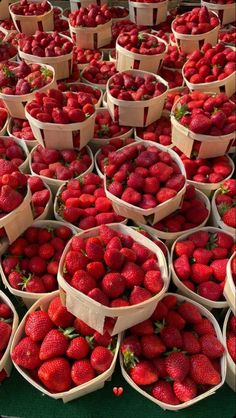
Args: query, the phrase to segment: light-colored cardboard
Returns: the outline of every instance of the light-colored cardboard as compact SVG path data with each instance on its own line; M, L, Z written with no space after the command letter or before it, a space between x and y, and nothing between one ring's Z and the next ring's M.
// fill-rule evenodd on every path
M236 315L236 288L232 275L231 263L234 257L235 259L236 255L236 252L234 252L230 258L227 264L226 275L226 279L224 289L224 295L234 315ZM234 232L235 234L235 229Z
M7 0L1 0L0 3L0 16L1 20L5 20L5 19L9 18L9 1Z
M167 0L159 3L152 2L154 3L142 3L133 1L129 1L129 14L130 20L138 25L153 26L165 21L167 17L168 4ZM156 19L154 19L154 9L156 12Z
M216 198L219 193L219 189L217 189L214 194L212 198L211 205L212 212L211 213L211 218L213 226L220 228L227 232L231 233L232 235L236 233L236 232L235 228L231 227L224 223L218 211L216 203ZM221 184L223 183L222 181Z
M78 47L86 49L97 49L109 44L112 39L112 34L111 30L112 24L112 19L106 23L95 27L75 27L69 24L71 36L74 42Z
M33 35L37 30L41 30L41 27L45 32L50 31L52 31L54 28L53 10L53 6L48 2L50 5L50 10L43 15L33 16L16 15L12 10L12 5L9 6L9 11L12 19L15 26L18 31L26 34L27 35ZM39 2L42 0L34 0L34 2ZM39 25L40 22L40 27Z

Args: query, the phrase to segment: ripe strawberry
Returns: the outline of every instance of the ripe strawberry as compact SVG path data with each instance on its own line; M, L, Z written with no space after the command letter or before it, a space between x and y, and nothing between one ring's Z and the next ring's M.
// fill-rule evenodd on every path
M167 325L170 325L179 330L181 330L185 328L186 322L184 318L177 312L173 310L169 310L167 313L165 318Z
M193 253L193 257L196 263L203 264L207 265L213 256L212 251L204 248L196 248Z
M173 390L171 383L168 382L164 380L160 380L154 384L151 393L153 397L166 404L174 405L178 405L180 403Z
M137 336L133 335L128 335L130 336L125 337L121 344L120 349L121 353L123 354L125 366L128 367L130 362L134 360L134 356L136 356L136 357L141 355L142 349L140 342Z
M191 267L191 277L192 281L198 284L204 282L208 281L212 275L213 271L212 267L207 265L198 263L194 263Z
M0 208L3 213L8 213L12 212L15 209L21 204L23 200L23 196L17 191L13 189L9 186L5 185L1 187L0 196Z
M140 336L140 335L144 335L153 334L154 332L154 327L151 320L149 319L148 319L144 321L131 327L130 330L132 333L132 334Z
M102 261L104 257L104 251L102 247L101 241L97 238L96 237L92 237L87 239L85 250L88 258L89 258L94 261Z
M92 336L94 334L95 330L90 327L84 322L80 319L79 318L75 318L73 325L73 326L78 334L81 334L83 336Z
M201 318L201 320L194 324L193 325L193 329L197 334L201 335L210 334L215 335L215 331L213 326L209 319L205 318Z
M86 259L85 255L80 252L70 250L66 255L65 260L65 267L67 272L72 275L78 270L83 269L85 269L88 262L87 257Z
M123 254L117 249L106 249L105 253L104 254L104 260L108 267L113 270L120 270L125 260L125 258Z
M215 242L214 242L218 247L227 248L225 249L230 249L233 244L234 244L234 240L232 236L222 232L216 232L218 233L214 236Z
M88 292L88 296L93 299L99 303L103 304L101 305L109 306L109 300L105 293L99 288L97 287Z
M90 347L88 341L84 338L80 336L75 338L70 342L68 347L66 353L67 356L73 359L80 360L86 357L88 354L90 350Z
M173 389L176 396L181 402L185 402L189 401L197 396L197 386L193 380L188 377L185 378L185 379L180 382L179 381L175 381L173 385Z
M202 350L201 350L203 354L204 354L209 358L218 358L222 356L224 352L224 348L220 341L219 341L217 337L211 334L206 334L200 337L200 342Z
M43 311L35 311L28 316L25 323L25 331L26 335L30 337L33 341L42 341L51 329L55 327L53 323L49 317L48 313Z
M14 348L11 355L14 362L21 367L31 370L36 368L40 366L41 362L39 355L40 346L29 337L24 337Z
M213 275L214 279L220 282L224 281L226 277L226 269L228 261L227 257L226 259L214 260L210 265L211 268L213 272Z
M77 270L74 274L72 278L70 283L71 285L72 286L79 291L85 294L87 294L93 289L96 287L96 280L85 271L83 270Z
M62 332L56 329L51 329L47 334L43 340L41 345L40 350L39 356L41 360L47 360L51 358L61 356L65 354L66 354L67 349L69 346L69 341L66 337L66 331Z
M139 267L136 263L130 262L126 262L121 272L122 276L125 278L126 286L131 289L133 289L134 286L139 286L143 283L144 277L144 272L141 267Z
M184 302L179 306L178 310L179 314L185 319L187 323L195 324L201 320L202 318L202 317L197 307L189 302Z
M161 338L155 335L143 335L141 338L140 342L141 342L142 353L145 358L150 359L156 357L165 352L166 348L161 339Z
M160 335L163 341L167 348L173 349L174 347L177 348L182 348L183 340L182 342L182 337L179 330L176 328L175 328L172 326L167 325L161 330Z
M151 298L152 296L152 294L147 290L139 286L134 286L133 290L131 292L129 299L130 304L133 305L141 303Z
M166 369L169 376L175 381L183 381L188 374L190 369L190 362L188 357L184 354L180 352L172 352L167 356L165 361L166 365Z
M202 354L196 354L191 356L190 361L190 376L194 381L196 384L205 385L211 385L211 386L219 384L221 380L221 376L220 375L215 369L206 355Z
M13 313L10 307L5 303L0 303L0 318L8 319L12 317L13 315Z
M107 273L103 278L101 282L101 286L104 293L110 298L116 298L120 296L124 293L126 287L126 283L124 278L120 273L110 272L112 273Z
M83 359L81 360L75 361L71 369L71 375L72 379L76 386L78 386L87 382L91 380L96 376L93 368L91 365L90 361L87 359Z
M150 361L146 360L140 360L136 365L129 370L129 373L131 378L134 382L135 383L140 386L149 385L155 383L158 379L158 375L153 364Z
M188 236L188 239L192 241L198 249L200 247L205 247L207 245L209 237L209 233L206 231L197 231Z
M199 295L207 299L208 299L215 301L219 301L222 296L223 290L221 286L219 284L212 281L206 281L208 282L201 283L199 286L198 291Z
M184 331L180 334L182 335L183 345L183 350L191 354L197 354L201 351L201 347L200 343L198 339L192 332L188 331ZM198 322L197 324L199 324Z
M191 267L189 263L188 256L185 254L182 255L174 261L174 266L177 276L182 280L188 280L190 276L191 272Z
M12 331L11 325L9 323L5 322L2 320L0 320L0 333L1 337L0 346L0 351L5 350L8 344Z
M232 228L236 228L236 207L232 207L227 210L222 217L222 219L224 223Z
M232 336L227 339L227 345L228 351L230 355L234 362L235 364L236 362L236 337L234 336Z
M181 241L176 243L175 247L175 251L176 255L180 257L180 256L184 254L190 257L192 256L195 248L195 244L191 241L187 240L185 241Z
M111 351L107 348L102 346L97 346L92 352L90 357L90 361L92 366L98 373L102 373L106 371L110 367L113 360L113 355Z
M48 313L49 317L54 324L59 327L63 327L64 328L72 326L74 321L74 317L71 313L67 311L66 307L63 306L59 296L53 299L50 303L48 309Z
M105 268L102 262L95 261L88 264L87 264L86 268L89 274L96 280L98 280L102 278L105 274Z
M71 367L69 362L65 358L61 357L57 357L44 362L41 366L38 371L38 376L39 378L49 391L54 392L64 392L69 390L71 386L72 382L71 377Z
M156 270L149 270L145 275L143 282L144 287L153 294L156 294L160 292L163 287L164 283L162 278L161 276L161 272Z

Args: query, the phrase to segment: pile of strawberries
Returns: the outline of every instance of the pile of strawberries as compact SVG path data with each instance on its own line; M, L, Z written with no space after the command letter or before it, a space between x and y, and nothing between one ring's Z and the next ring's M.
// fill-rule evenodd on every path
M115 213L112 207L111 201L106 197L104 187L103 180L97 175L93 173L90 173L83 176L83 178L70 180L61 190L61 192L57 199L56 212L64 221L71 223L79 228L84 230L92 228L102 224L106 224L123 221L125 219Z
M95 106L98 102L101 97L101 90L98 89L88 85L81 83L76 83L68 84L60 81L59 83L58 81L58 89L61 91L69 91L77 93L80 93L80 99L88 100L89 104L92 99L92 104Z
M18 144L16 142L14 139L6 137L0 137L0 158L4 160L11 161L11 163L15 166L15 170L25 161L26 157L25 153L22 147Z
M144 209L154 208L158 205L174 197L185 185L185 177L181 172L180 168L168 152L162 151L156 146L147 146L140 144L135 144L113 153L109 153L108 162L105 168L106 180L106 187L109 192L123 201L137 207Z
M12 334L12 327L13 313L10 307L4 302L0 300L0 333L1 337L0 344L0 361L3 356L6 349L7 349L10 338ZM0 384L7 376L7 374L4 368L0 372Z
M173 109L173 114L177 121L182 125L189 128L189 130L195 133L219 137L220 136L229 134L235 131L236 121L236 104L229 100L225 93L220 93L213 95L197 91L194 92L187 94L180 98L177 104Z
M28 176L28 185L29 185L32 196L31 202L33 207L33 211L34 219L35 219L42 215L46 208L50 198L51 194L49 190L45 185L43 181L40 177L36 176Z
M80 9L75 11L69 15L69 22L71 26L78 27L78 26L85 27L95 27L106 23L111 20L112 16L108 6L106 5L97 6L97 5L92 4L87 7L80 8Z
M181 282L189 289L202 297L211 301L219 301L223 300L223 293L226 276L226 267L229 259L235 248L234 240L232 236L218 230L215 232L210 232L206 229L202 229L187 236L186 238L178 240L173 247L173 270Z
M236 72L236 51L222 43L217 44L214 48L210 43L207 43L202 46L201 50L195 50L189 55L183 71L184 76L191 84L209 83L224 79L230 75Z
M118 44L127 50L137 54L146 55L156 55L161 54L165 51L166 47L165 43L157 39L157 37L153 35L138 31L137 29L133 29L128 33L124 33L119 36L117 40Z
M92 60L96 60L98 61L102 59L102 55L101 51L97 50L87 49L80 48L78 47L74 47L73 52L73 60L79 64L87 64L91 62Z
M104 86L105 86L107 82L113 75L117 73L116 68L114 62L104 61L100 61L92 60L88 66L83 70L82 77L87 81L91 83L100 84Z
M51 71L45 67L39 64L26 64L25 62L17 63L8 61L8 62L0 64L0 93L11 95L23 95L28 94L47 85L52 81L53 75Z
M226 340L228 352L234 363L236 363L236 315L235 317L232 313L231 315L227 324L226 339Z
M11 120L11 124L10 133L15 137L23 140L27 142L28 141L36 141L36 140L33 133L29 123L27 120L16 118L12 118Z
M92 161L87 148L83 148L80 152L76 149L70 149L58 150L54 149L44 148L40 145L36 146L38 147L32 150L31 156L32 160L31 165L32 172L38 174L38 175L65 181L70 179L74 177L77 177L83 173L89 168L92 163Z
M14 46L9 42L1 42L0 45L0 62L7 61L16 56L17 54L17 50L15 46Z
M119 307L139 304L151 298L162 290L164 283L164 279L160 270L157 257L151 250L137 242L128 234L118 232L105 225L100 225L97 235L87 238L83 238L83 236L76 236L72 238L70 247L65 256L64 263L64 278L69 284L80 292L85 294L92 299L106 306L113 307Z
M27 0L20 0L20 2L11 6L11 10L14 14L18 15L29 16L38 16L43 15L48 12L51 8L52 7L50 3L51 2L49 2L45 0L41 2L35 3L30 2Z
M186 61L186 54L177 48L177 46L173 46L169 45L168 48L168 50L163 60L163 66L168 68L175 69L181 69Z
M10 286L14 289L32 293L42 293L51 292L57 289L57 274L60 259L66 244L72 235L72 230L67 226L56 225L51 228L45 225L45 227L37 227L33 226L28 228L23 235L16 239L8 248L8 252L2 258L2 268Z
M113 122L113 121L108 110L106 109L99 109L96 114L94 133L94 138L102 138L106 139L110 138L119 137L127 133L130 129L130 128L124 126L120 126L117 122Z
M162 116L162 117L145 128L136 128L136 133L138 137L144 140L156 142L161 144L162 145L167 146L171 145L171 124L170 119L164 116Z
M86 97L74 92L68 92L62 93L61 91L54 89L50 89L45 93L35 93L35 99L28 103L26 107L27 111L34 118L42 122L60 124L80 123L84 121L94 113L94 106L91 97L87 95Z
M232 29L225 32L225 31L220 32L219 35L219 40L225 44L233 46L236 46L236 30L234 29Z
M36 31L34 35L21 34L18 43L19 48L22 52L36 56L43 57L53 57L60 56L68 54L72 51L73 47L73 43L66 39L56 32L49 33L40 31Z
M181 73L179 71L175 70L171 70L167 68L163 68L159 71L159 75L168 82L169 88L170 89L176 88L182 86L183 84L183 77Z
M11 212L17 208L23 201L26 194L27 186L27 176L17 170L17 167L11 161L0 159L0 216L3 217Z
M223 222L228 226L232 228L236 228L236 180L232 179L229 179L222 183L222 184L218 192L216 193L215 198L215 202L218 212L220 215Z
M62 305L59 297L55 297L51 301L48 307L47 311L42 310L38 310L29 314L25 322L24 329L24 333L21 340L15 347L12 353L12 360L21 368L28 371L32 379L39 383L51 393L65 392L74 387L82 385L100 375L110 368L114 357L113 351L115 350L117 342L116 337L111 338L107 331L102 335L95 331L78 318L76 318Z
M189 300L185 301L170 293L159 302L151 318L132 327L128 330L121 344L121 351L125 368L133 382L163 404L176 405L192 400L220 383L222 379L220 362L225 350L223 345L217 336L212 322L201 314L200 309Z
M98 167L102 174L104 175L106 162L110 152L113 152L129 144L134 142L134 138L128 138L123 140L119 138L112 138L109 142L109 144L105 144L100 146L99 151L96 156L95 159L97 163Z
M173 22L173 28L176 32L181 34L196 35L206 33L212 30L219 25L219 19L216 15L211 12L205 6L200 8L197 7L192 9L191 11L184 14L176 17L176 18Z

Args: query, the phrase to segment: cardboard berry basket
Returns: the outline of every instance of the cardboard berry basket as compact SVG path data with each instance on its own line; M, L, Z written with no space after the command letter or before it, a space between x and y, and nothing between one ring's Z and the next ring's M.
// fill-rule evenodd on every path
M20 50L19 46L18 48L18 52L20 59L24 60L27 63L38 63L44 65L49 65L54 68L55 74L55 80L59 80L69 78L72 72L73 58L73 49L70 53L63 55L51 57L41 57L26 53ZM62 34L60 34L60 37L64 38L66 43L67 42L72 42L72 41L69 37Z
M182 51L188 54L192 52L197 49L201 49L203 43L209 43L213 46L217 44L218 39L218 35L220 28L220 23L219 21L219 25L214 28L210 31L202 34L196 35L185 34L179 33L174 30L174 24L175 20L174 19L171 26L172 32L174 36L177 47Z
M28 173L29 171L29 152L27 147L23 140L15 140L15 138L10 138L6 136L0 136L0 140L2 141L11 139L12 140L21 148L24 154L24 158L25 156L23 163L19 166L18 167L19 170L24 173Z
M196 158L211 158L221 156L228 152L228 150L235 139L236 135L235 131L229 134L220 136L216 136L199 134L193 132L186 127L180 124L176 119L174 115L174 111L181 98L176 101L174 106L171 112L172 136L172 144L181 150L189 159L191 156L195 142L200 142L200 147Z
M74 149L73 138L73 134L80 133L80 145L79 149L84 148L93 136L95 120L95 113L91 115L86 119L82 122L73 123L65 124L60 124L54 123L42 122L35 118L33 118L27 110L27 106L26 105L25 114L29 122L34 135L38 142L40 144L46 148L67 149Z
M232 312L231 311L230 309L229 309L226 314L223 326L223 336L224 344L226 351L227 366L226 373L226 382L231 389L235 392L236 392L236 365L233 360L228 351L227 346L226 340L226 336L228 321Z
M12 321L11 326L12 324L12 330L10 338L8 344L0 361L0 373L4 370L6 373L7 377L9 377L11 372L12 367L12 363L10 355L10 349L13 339L15 333L18 326L19 320L18 315L15 308L13 304L10 300L5 294L4 292L0 291L0 302L3 303L7 304L10 308L13 314Z
M10 118L7 110L5 110L6 112L6 117L7 115L6 121L1 130L0 131L0 136L2 136L6 134L7 130L7 128L9 121Z
M32 155L35 150L36 150L37 146L32 149L32 150L29 155L29 166L31 174L34 175L39 176L43 181L51 190L53 197L57 192L60 187L65 184L65 180L60 180L53 178L48 177L35 173L32 168ZM86 174L92 172L94 167L94 158L91 150L87 145L86 148L91 159L91 164L88 169L84 172L80 174L81 175L75 178L77 178L81 177L81 176Z
M9 1L7 0L0 0L0 16L1 20L3 20L9 18Z
M216 198L219 193L219 190L216 190L212 198L211 204L211 208L212 210L211 215L212 225L218 228L220 228L227 232L228 232L233 235L234 234L236 233L235 228L231 227L224 223L218 211L216 203ZM222 185L222 182L221 183Z
M102 47L110 43L112 39L112 34L111 30L112 24L112 19L104 24L99 25L95 27L85 27L79 26L75 27L69 24L71 36L75 45L81 48L90 49L97 49Z
M33 220L33 216L31 204L31 193L28 185L26 194L22 203L14 210L5 216L0 219L0 228L4 227L8 241L10 244L14 241L32 224Z
M81 8L82 7L88 7L90 5L99 5L99 6L103 4L107 4L109 2L106 0L70 0L70 6L71 12L73 12Z
M53 76L52 81L46 85L39 89L28 94L22 95L12 95L4 94L0 92L0 98L4 103L9 112L10 116L17 118L23 119L27 118L25 114L25 106L27 102L33 100L36 91L42 93L40 92L45 92L49 89L54 88L56 88L55 73L53 67L47 65L43 66L43 67L52 72Z
M107 188L107 179L105 175L105 191L106 195L112 202L113 208L116 213L126 218L131 219L135 222L144 225L148 224L153 225L173 212L178 209L181 205L185 193L186 187L186 183L184 186L174 197L164 202L157 205L156 207L148 209L143 209L137 206L128 203L118 198L114 195L109 192ZM176 162L180 169L181 173L186 177L186 174L184 166L179 156L171 149L156 143L149 141L140 141L140 144L142 144L146 147L151 146L156 146L160 150L169 153L172 159ZM131 143L125 147L118 150L115 152L120 152L122 149L133 146L138 145L135 143Z
M168 48L168 44L163 40L152 34L149 34L149 37L159 42L160 43L164 43L165 49L163 53L152 55L146 55L132 52L123 47L119 43L119 37L117 38L116 45L116 67L118 72L134 69L134 65L138 69L142 71L147 71L156 74L161 66L163 59L167 52ZM122 33L122 36L128 34L126 33Z
M12 34L16 35L18 33L17 30L12 30L14 29L9 30L1 26L0 27L0 32L3 33L4 36L2 40L5 42L6 41L8 41L10 35L11 36Z
M121 336L118 334L113 360L110 367L107 370L88 382L75 387L65 392L54 393L50 392L44 387L40 383L33 380L29 373L13 362L14 365L18 371L21 375L25 379L33 386L40 391L44 395L46 395L54 399L62 399L64 403L68 402L103 388L107 380L110 380L115 368L117 358L119 350ZM15 347L19 342L25 335L24 330L26 320L28 315L38 310L47 311L49 305L52 299L53 299L59 295L58 290L41 298L35 302L33 306L29 309L27 313L23 318L16 332L12 342L11 349L11 354Z
M221 187L222 181L217 183L203 183L190 180L187 179L187 183L194 186L195 188L204 193L207 197L211 198L215 191ZM232 171L231 172L223 181L230 179L233 175L235 168L235 166L233 160L228 156L230 155L226 155L232 167ZM214 226L219 226L215 224L214 224Z
M156 97L147 100L133 101L127 101L118 99L111 96L109 87L112 80L113 76L109 79L106 86L107 98L107 106L113 120L118 122L121 125L135 127L145 127L149 125L153 122L160 118L163 110L164 105L168 92L168 83L164 79L159 76L155 75L157 81L165 85L167 89L164 93ZM146 72L138 70L129 70L125 73L137 76L143 76ZM115 109L118 111L118 118L116 118Z
M184 71L186 64L183 67L182 72L183 78L186 84L190 91L197 90L199 90L203 92L207 92L209 91L213 93L224 93L230 98L236 91L236 71L229 75L225 78L224 79L211 82L205 83L194 84L189 82L184 75Z
M32 148L36 147L37 144L38 146L38 141L36 139L31 141L32 140L25 140L17 137L12 133L13 119L12 117L9 117L9 120L7 126L7 135L11 137L16 140L17 144L20 140L21 144L23 141L24 143L27 147L30 152Z
M168 1L169 0L165 0L159 3L142 3L129 0L129 14L130 20L138 25L153 26L165 21L167 17Z
M231 267L231 263L233 258L236 257L236 252L234 252L230 258L227 264L227 271L226 269L227 275L226 280L224 288L224 295L226 299L228 302L228 304L234 315L236 315L236 301L235 297L236 293L236 288L232 275Z
M2 281L5 287L6 288L7 288L10 293L17 297L21 299L28 309L39 299L43 296L47 296L49 293L34 293L16 289L11 286L3 270L1 257L0 259L0 274L2 278ZM65 226L65 223L53 220L37 220L35 221L28 226L30 226L38 228L50 228L51 230L56 228L60 226ZM73 234L77 233L76 232L74 228L70 225L66 224L66 226L70 228ZM55 294L55 292L51 292L50 291L50 295Z
M193 301L195 301L204 306L208 309L211 310L215 308L220 309L229 307L228 306L228 302L226 301L212 301L201 296L195 292L194 292L185 286L181 280L180 280L175 272L174 266L173 264L174 248L177 242L185 240L191 233L187 232L187 233L181 235L173 244L171 250L171 263L172 279L174 283L178 289L179 293L187 297L188 297ZM201 228L201 230L207 231L211 233L223 232L219 228L211 227L207 227ZM234 239L235 241L235 236L230 234L227 232L225 232L226 234L231 235Z
M157 294L151 298L137 305L131 305L126 307L112 308L103 305L77 290L67 283L63 276L63 268L65 257L70 247L70 242L66 245L60 261L58 273L58 280L61 298L62 302L70 312L81 319L98 332L103 333L105 318L108 317L118 318L110 335L115 335L136 324L150 317L154 310L158 301L167 290L169 285L169 276L166 261L163 252L153 242L131 228L122 224L109 224L108 226L116 231L132 237L137 242L143 245L152 251L157 257L159 266L164 284L162 290ZM79 233L78 236L85 239L90 237L97 236L100 227L96 227Z
M139 224L140 227L144 227L153 237L161 239L165 243L168 248L170 248L174 241L184 233L188 232L190 234L195 232L206 225L208 221L210 216L211 208L210 202L208 198L205 194L198 190L196 190L196 198L202 201L205 205L208 210L208 215L206 219L199 225L186 231L172 232L165 232L154 228L148 225L145 225Z
M121 371L124 378L131 386L131 387L137 391L142 395L160 407L165 410L178 411L187 408L200 401L215 393L225 382L226 370L226 354L222 355L220 366L221 378L221 382L217 385L210 388L205 392L197 396L191 400L177 405L173 405L162 402L158 400L142 389L142 388L135 384L125 369L123 359L121 351L119 357L120 361ZM200 304L192 300L180 295L171 293L167 293L167 294L163 296L172 295L176 295L178 302L183 302L187 301L197 307L198 311L211 322L214 327L216 335L219 341L224 344L221 330L216 320L212 314L205 308Z
M202 0L201 1L201 6L205 6L209 10L218 14L221 21L221 24L224 25L231 23L235 21L236 11L236 3L228 4L216 4Z
M19 33L20 32L24 33L27 35L33 35L37 30L46 31L44 32L51 31L54 29L53 11L53 7L49 1L50 8L49 11L48 11L42 15L38 15L38 16L35 15L31 16L19 15L15 14L12 10L12 5L9 6L9 11L12 19L15 26ZM40 2L40 0L37 0L33 2Z

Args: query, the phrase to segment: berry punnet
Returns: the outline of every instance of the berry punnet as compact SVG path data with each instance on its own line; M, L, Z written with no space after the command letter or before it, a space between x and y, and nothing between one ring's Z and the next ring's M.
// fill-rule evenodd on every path
M71 180L59 190L55 205L55 214L58 219L68 222L83 230L89 229L105 223L110 224L108 223L120 222L125 219L117 215L112 208L111 201L106 197L104 188L103 181L99 176L93 173L89 173L78 179Z
M88 66L84 69L81 75L82 79L83 79L87 82L99 85L101 85L101 88L106 88L107 81L115 74L117 73L115 65L115 63L107 61L100 61L92 60Z
M16 118L12 118L10 124L9 123L8 133L9 135L25 141L27 145L31 142L36 142L36 140L33 133L31 128L29 122L23 119Z
M223 292L226 278L226 267L232 251L234 247L234 239L232 235L223 232L219 229L213 228L203 228L196 232L179 238L173 245L172 250L172 270L174 282L176 283L176 277L183 287L183 284L192 294L196 293L196 297L201 297L202 303L208 306L213 303L216 308L218 302L224 302Z
M124 33L119 36L117 40L118 45L119 45L125 49L136 54L147 55L153 55L162 54L166 49L166 44L160 40L155 36L150 34L138 31L138 29L133 29L128 33Z
M85 147L80 151L76 149L63 149L61 150L45 148L39 145L32 150L31 159L31 168L32 172L45 177L65 181L79 176L88 170L92 163L91 155L91 151Z
M180 34L197 35L206 33L210 31L219 25L219 18L213 13L208 11L207 7L200 7L202 8L195 7L191 11L184 14L176 17L172 25L172 29L176 32Z
M63 37L57 32L48 32L36 31L34 35L21 34L19 38L18 45L20 51L27 54L33 55L39 57L56 57L65 55L70 54L73 48L73 44L70 40Z
M144 128L136 128L136 135L139 139L151 141L159 143L162 145L167 146L171 145L171 124L170 119L164 116L161 117L161 118Z
M236 47L236 30L234 29L233 29L226 31L222 30L219 34L219 40L225 44Z
M5 276L5 280L10 290L14 289L20 291L31 293L44 293L51 292L57 289L57 273L60 259L65 246L67 242L72 236L72 231L70 227L51 221L39 221L45 226L37 226L37 223L29 228L9 246L7 252L2 256L1 265L2 270Z
M110 21L112 17L112 15L107 5L98 6L96 5L89 5L88 7L84 7L71 13L69 16L69 22L71 26L78 27L80 26L85 27L96 27L100 25L102 25Z
M7 61L16 56L17 54L17 48L14 46L9 42L4 42L4 41L0 43L0 62Z
M85 101L88 97L91 97L92 101L92 105L93 103L96 108L101 101L102 93L100 89L93 87L83 83L66 83L62 81L58 82L58 89L63 92L68 91L74 92L76 93L80 93L80 98L84 98Z
M21 145L17 143L15 139L2 136L4 137L0 137L0 151L1 159L8 161L12 161L10 162L15 166L15 170L20 169L25 169L22 165L27 158L28 156L27 149L25 148Z
M144 396L148 393L152 400L164 409L173 409L177 410L189 406L188 402L194 403L209 395L223 383L224 379L221 360L225 353L220 329L213 316L199 305L194 303L182 296L168 294L158 303L154 312L150 318L128 329L121 343L120 350L122 359L121 364L126 379L130 384L130 378L133 384Z
M229 47L221 43L217 44L214 48L211 44L207 43L199 50L197 49L190 54L186 63L183 69L183 74L186 80L193 84L198 84L207 83L205 89L210 89L210 84L208 88L208 84L216 81L223 80L229 76L234 73L236 74L236 51Z
M71 314L61 303L59 296L54 296L50 301L42 300L43 309L31 310L27 316L23 320L21 333L19 342L14 345L11 356L14 363L21 373L27 371L27 376L31 377L31 383L36 383L54 397L61 393L61 397L66 400L67 391L70 394L70 389L78 387L78 391L70 395L70 401L72 396L79 397L79 385L93 385L93 379L100 375L100 381L104 372L104 382L108 376L107 372L111 375L119 347L117 337L110 337L108 325L103 335L99 333ZM24 356L26 351L29 357Z
M111 138L108 144L101 145L96 155L95 156L95 166L97 163L97 171L99 170L101 173L101 175L104 175L105 169L105 167L107 163L107 158L109 157L109 153L117 150L135 141L133 138L127 138L123 139L119 138ZM100 177L100 172L99 175Z
M18 15L29 16L38 16L43 15L49 11L50 9L51 11L51 5L48 1L44 1L36 3L30 2L26 0L19 0L21 1L16 4L11 5L11 10L14 14Z
M217 223L219 223L219 226L233 233L236 227L236 180L231 179L224 181L221 185L220 189L217 190L213 198L212 203L213 216L214 216ZM215 212L216 209L220 218L220 223L218 222L218 218Z

